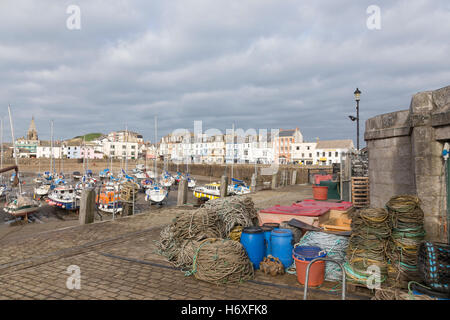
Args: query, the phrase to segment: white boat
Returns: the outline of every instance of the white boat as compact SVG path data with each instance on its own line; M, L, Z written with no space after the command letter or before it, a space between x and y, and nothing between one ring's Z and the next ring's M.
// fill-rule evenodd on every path
M23 216L36 212L40 207L40 203L34 200L29 197L24 196L20 196L15 199L7 204L4 208L4 211L9 214L16 217Z
M51 191L46 202L51 206L58 207L62 209L69 210L77 210L79 207L79 201L77 198L75 188L71 186L65 185L60 185Z
M150 202L151 204L153 203L158 204L162 204L163 201L167 199L168 195L168 190L160 186L155 185L149 188L147 188L146 193L145 200Z
M188 188L195 188L196 184L196 180L192 178L188 178Z
M47 196L51 189L51 184L42 184L34 188L34 191L35 197L41 198L42 197Z
M146 179L147 177L148 176L144 173L146 172L140 171L135 171L133 174L136 179Z
M82 174L78 171L74 171L72 175L73 179L77 179L77 180L82 178Z
M12 189L8 186L6 184L2 184L1 186L0 184L0 197L5 197L8 193L12 191Z
M157 176L154 171L150 170L146 170L148 171L145 171L146 178L148 178L155 179Z
M251 191L249 187L244 183L244 181L236 179L232 179L232 182L234 182L234 184L228 186L228 194L231 195L241 195L251 193Z
M166 172L162 174L160 179L160 183L163 187L170 188L175 182L175 178L166 171Z

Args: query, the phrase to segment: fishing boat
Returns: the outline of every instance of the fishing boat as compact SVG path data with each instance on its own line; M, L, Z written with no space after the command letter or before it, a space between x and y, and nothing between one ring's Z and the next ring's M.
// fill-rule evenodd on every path
M120 213L122 210L122 204L120 201L120 197L119 186L114 183L106 183L101 190L99 195L97 197L97 201L99 210L108 213Z
M46 201L50 206L57 207L67 210L77 210L79 207L79 201L76 195L76 191L74 187L69 185L59 185L51 191Z
M244 181L232 178L233 185L228 186L228 194L231 195L240 195L247 194L251 192L250 188L246 185Z
M0 198L6 197L12 190L13 189L6 184L1 184L0 187Z
M168 197L168 190L159 185L154 185L151 187L146 189L146 193L145 200L149 202L151 203L149 204L162 204Z
M6 205L5 206L3 210L7 213L11 215L16 217L25 216L32 213L36 212L40 208L41 204L37 201L34 200L29 197L21 196L16 197L18 198L11 201Z
M42 176L45 180L50 181L54 178L53 177L52 175L49 171L45 171L47 172L44 172L43 176Z
M78 171L74 171L72 174L73 179L74 179L78 180L82 178L82 174Z
M52 185L51 183L44 182L34 188L34 198L38 200L39 200L44 197L47 196L51 189Z
M176 185L177 184L179 184L179 183L183 178L183 174L181 172L177 172L176 176L174 177Z
M196 180L193 178L189 176L191 175L187 174L186 175L188 183L188 188L195 188L196 184Z
M4 211L9 214L16 217L23 216L28 217L28 214L36 212L39 208L41 204L30 197L25 195L22 191L22 185L19 179L21 177L18 171L18 164L16 148L13 125L11 110L10 106L8 106L8 110L10 123L11 127L11 133L13 144L13 151L16 167L16 171L12 178L13 185L18 185L19 191L17 198L11 201L7 202L4 208Z
M135 171L133 174L136 179L143 179L147 178L147 176L145 172L143 171Z
M99 172L99 178L102 179L108 178L111 174L111 173L109 169L105 169Z
M220 198L220 183L211 183L203 186L199 186L194 188L193 193L194 197L198 198L199 199L215 199Z
M149 178L141 180L139 184L140 184L141 188L145 190L152 187L155 183L153 179L147 179Z
M161 176L160 183L163 187L168 188L169 188L173 185L175 181L174 177L170 175L166 170Z

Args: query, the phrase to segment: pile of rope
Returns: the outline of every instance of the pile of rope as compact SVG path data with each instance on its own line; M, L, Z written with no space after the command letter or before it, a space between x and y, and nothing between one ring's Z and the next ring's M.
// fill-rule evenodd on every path
M367 279L373 274L369 267L376 266L380 269L380 282L385 281L387 272L387 262L385 254L391 230L391 222L389 218L389 214L385 209L375 208L368 208L355 211L352 215L352 233L349 241L349 245L347 251L346 261L344 268L350 281L363 284L367 284Z
M415 295L410 292L399 289L385 288L380 288L375 291L375 294L372 300L438 300L425 294L419 295Z
M178 216L173 223L173 236L177 241L190 240L195 240L199 241L208 238L221 238L223 233L221 226L221 221L219 217L216 213L205 208L200 208L196 210L186 212Z
M186 259L186 253L182 252L186 249L186 241L200 241L207 238L222 238L221 221L217 214L204 208L200 208L196 210L185 212L179 215L174 219L173 223L163 229L160 234L160 239L156 245L159 253L167 258L169 262L173 263L177 267L188 267L192 264L192 260L188 261ZM179 255L185 255L180 260Z
M194 274L195 278L211 283L216 284L238 283L254 279L254 273L253 266L243 246L237 241L221 239L205 239L198 247L193 258L192 270L189 274Z
M213 283L237 282L253 278L253 266L250 261L245 250L239 242L243 227L256 225L257 219L257 213L250 197L235 196L222 199L211 200L198 209L185 212L177 216L172 223L161 231L160 238L157 243L158 253L164 256L175 266L184 270L189 270L186 275L194 274L196 278ZM228 238L233 240L222 240Z
M220 198L207 201L202 207L217 214L220 218L222 223L222 227L225 237L228 237L231 231L237 226L247 227L255 225L257 222L257 212L254 207L254 203L250 197L236 196Z
M344 263L349 242L348 237L331 234L320 232L312 231L308 231L300 240L294 247L301 246L316 246L327 252L327 257L331 258L339 262ZM338 281L342 279L342 272L338 264L330 262L325 262L325 280L330 281ZM292 267L289 269L289 273L295 273L290 271L295 269L295 262Z
M423 224L424 220L424 214L420 206L420 199L415 196L409 195L400 195L390 199L386 206L389 212L392 223L392 232L387 253L390 262L389 266L388 275L390 285L394 287L406 288L409 280L420 281L420 277L418 272L417 261L418 249L425 236L425 232Z

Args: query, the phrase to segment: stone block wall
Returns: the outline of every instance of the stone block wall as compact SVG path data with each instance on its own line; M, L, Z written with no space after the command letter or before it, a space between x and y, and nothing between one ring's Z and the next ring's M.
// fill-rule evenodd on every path
M442 154L444 143L450 141L450 86L434 91L421 92L413 96L409 109L376 116L366 121L365 139L369 150L369 170L371 205L375 207L383 207L392 196L403 194L415 194L422 200L422 208L425 213L425 227L428 239L438 241L447 242L447 234L448 230L446 196L447 194L444 165Z

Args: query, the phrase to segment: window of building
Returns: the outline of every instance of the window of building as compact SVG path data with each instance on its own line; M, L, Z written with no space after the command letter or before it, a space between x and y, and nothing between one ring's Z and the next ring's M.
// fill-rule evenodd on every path
M300 147L298 146L297 145L296 150L300 150Z
M338 152L335 152L335 157L338 157Z
M319 157L319 152L317 152L317 157Z
M331 157L331 153L332 154L330 151L328 156Z
M323 157L325 157L326 153L324 151L323 153Z

